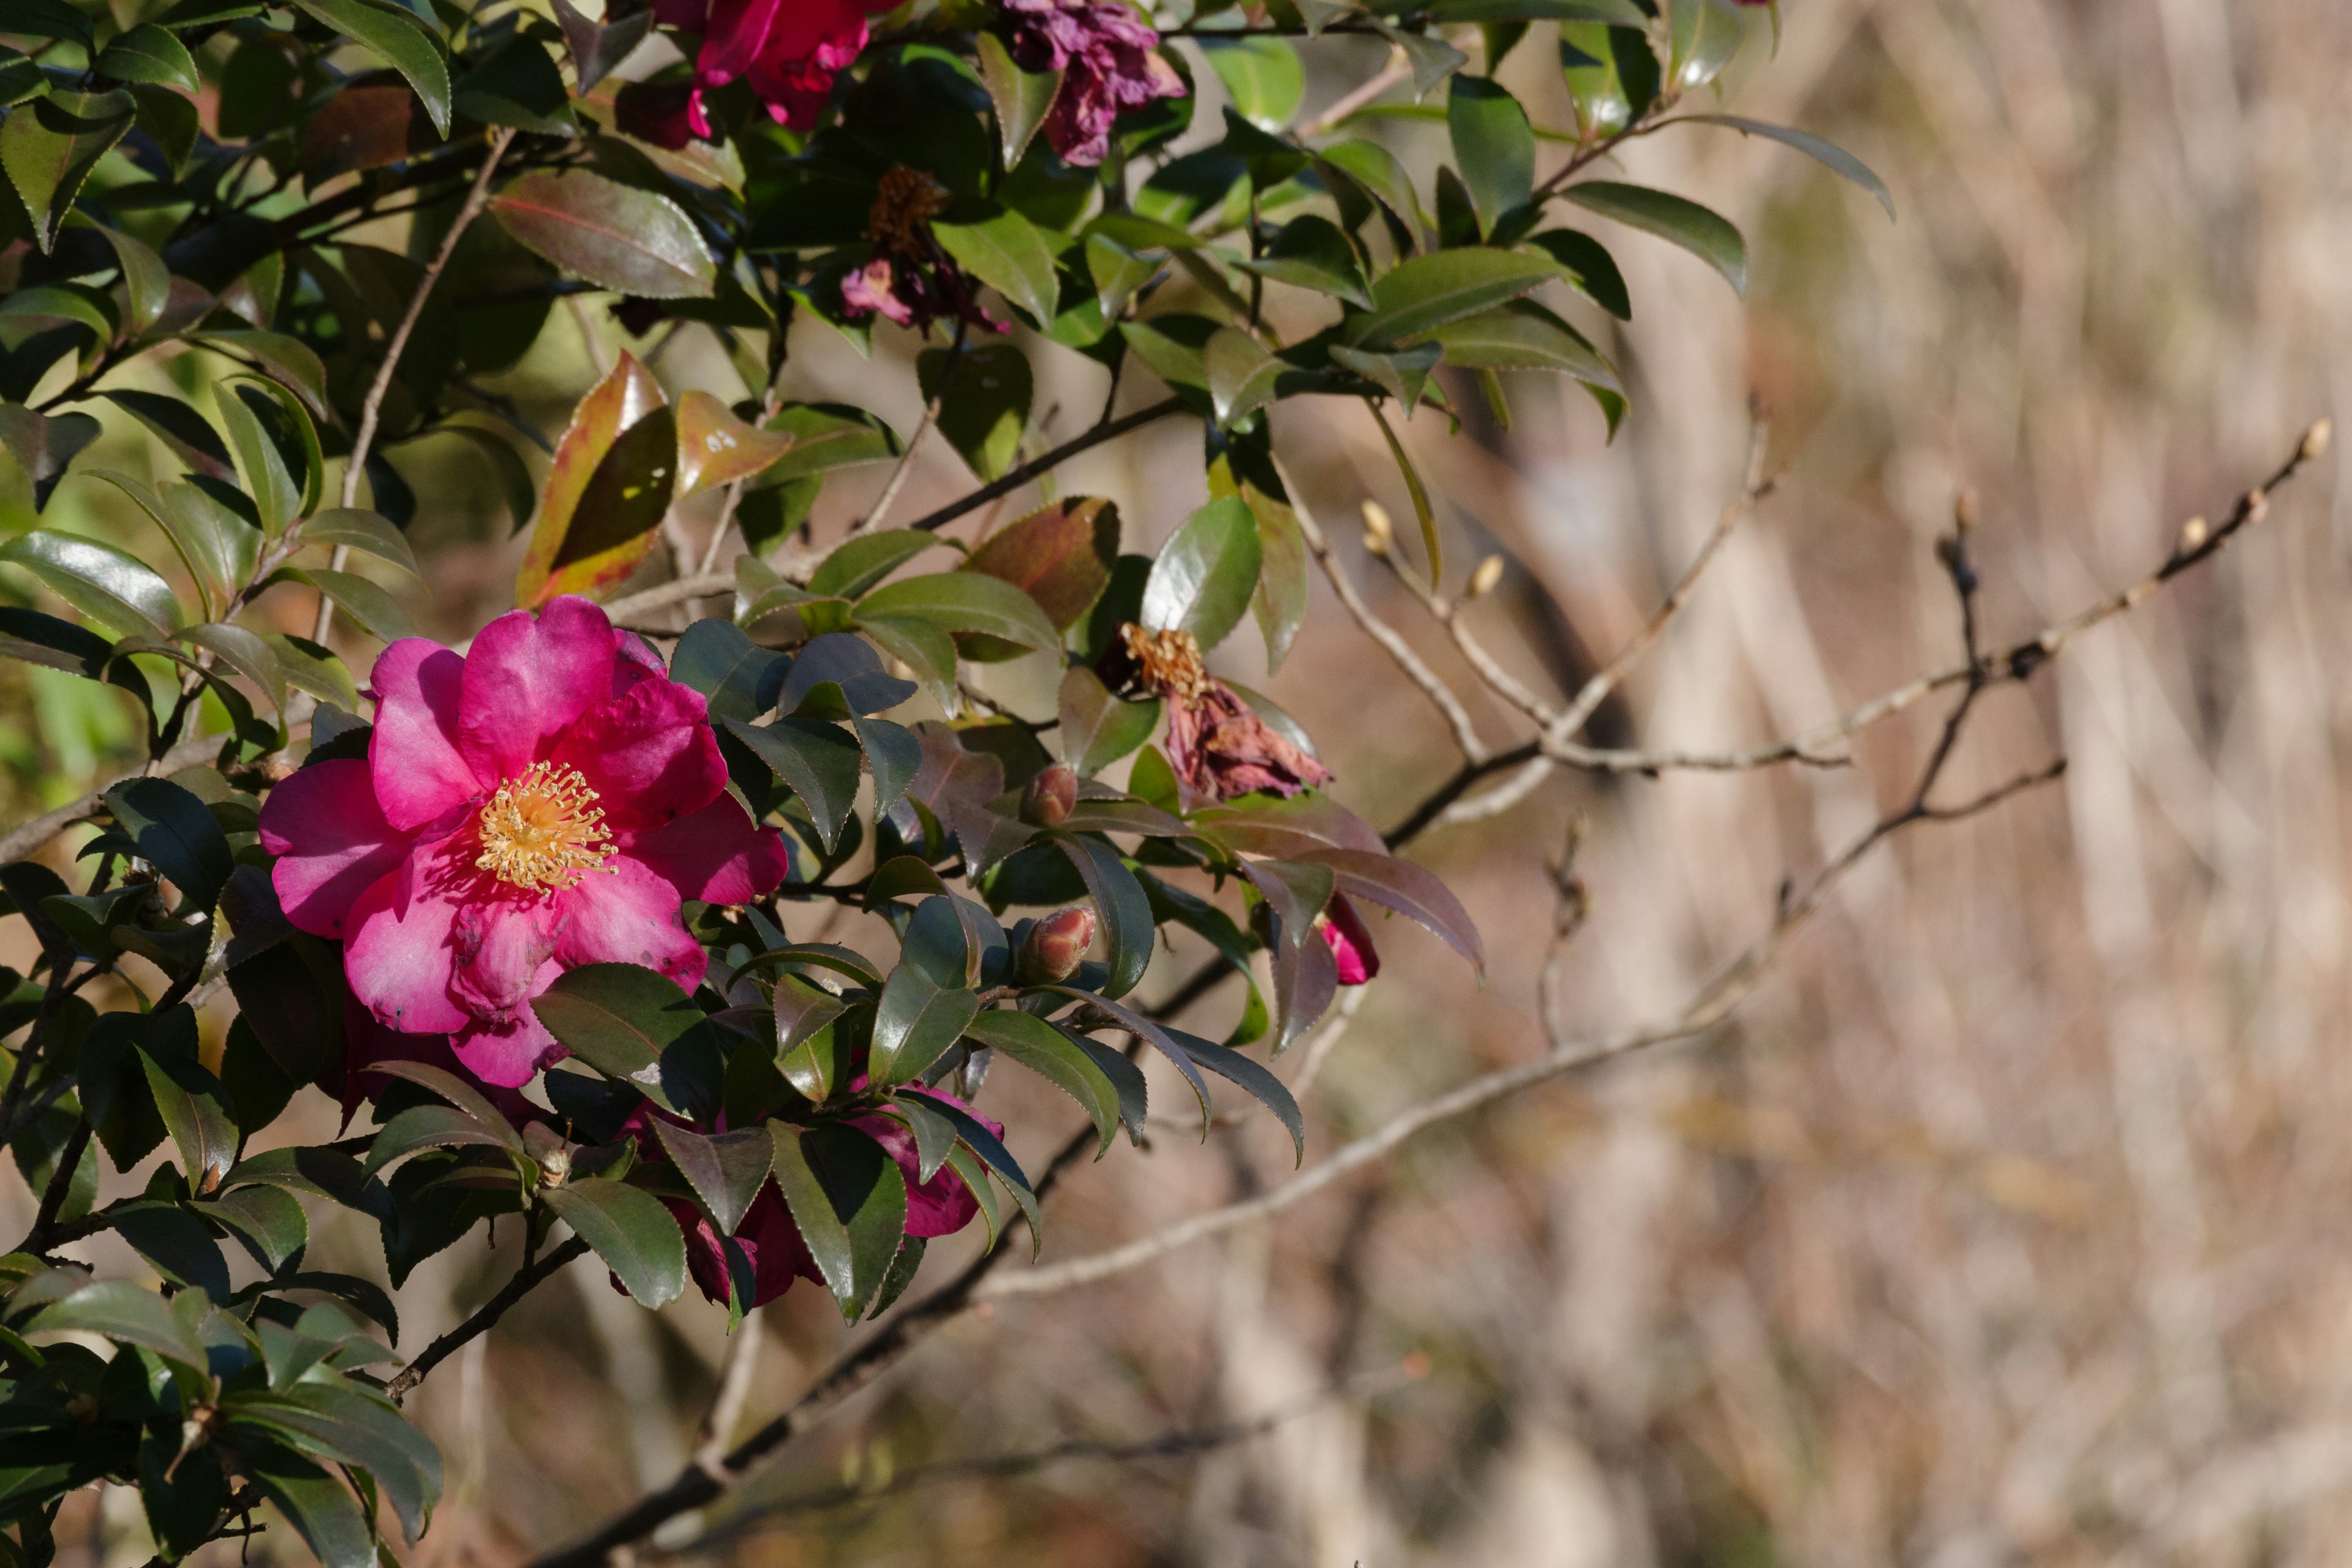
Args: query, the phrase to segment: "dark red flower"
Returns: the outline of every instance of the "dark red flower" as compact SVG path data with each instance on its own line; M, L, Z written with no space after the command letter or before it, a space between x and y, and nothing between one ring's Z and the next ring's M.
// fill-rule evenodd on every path
M1285 797L1328 782L1334 775L1313 756L1272 728L1229 687L1206 673L1195 637L1182 630L1147 631L1131 622L1122 627L1123 648L1133 681L1168 702L1167 758L1180 784L1193 796L1221 800L1265 790Z
M1049 144L1069 164L1097 165L1108 153L1109 132L1119 112L1162 98L1185 96L1186 89L1181 77L1158 52L1159 34L1132 8L1115 0L1001 0L1009 26L1009 47L1017 63L1030 71L1062 71L1062 81L1043 129Z
M1379 974L1380 959L1362 918L1344 893L1334 892L1323 916L1317 921L1317 930L1333 954L1339 985L1361 985Z
M977 283L942 250L930 229L930 220L949 205L950 194L927 174L902 164L886 171L868 216L867 237L875 248L871 261L842 281L843 313L851 320L866 320L877 315L922 332L937 319L959 320L995 331L1007 330L980 307Z

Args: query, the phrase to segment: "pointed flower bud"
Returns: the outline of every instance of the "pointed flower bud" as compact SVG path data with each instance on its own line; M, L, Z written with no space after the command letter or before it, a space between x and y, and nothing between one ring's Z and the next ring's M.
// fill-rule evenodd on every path
M1385 556L1391 549L1394 532L1393 523L1387 510L1377 501L1367 500L1360 505L1365 526L1363 544L1368 553L1377 556Z
M1023 819L1034 825L1054 828L1068 820L1076 802L1077 773L1067 763L1056 763L1040 773L1029 784L1023 799Z
M1092 907L1077 904L1035 921L1021 951L1020 970L1024 980L1033 984L1060 983L1076 973L1092 943L1097 929L1097 916Z

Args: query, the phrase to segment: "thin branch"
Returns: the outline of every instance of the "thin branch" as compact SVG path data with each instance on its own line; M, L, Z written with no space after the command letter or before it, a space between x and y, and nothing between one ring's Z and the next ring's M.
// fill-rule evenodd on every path
M1181 398L1171 396L1158 403L1094 426L1066 443L1015 468L1000 479L907 525L912 530L934 531L1030 483L1065 461L1094 447L1185 410Z
M1302 142L1334 128L1360 109L1374 101L1391 87L1411 79L1412 73L1410 57L1402 46L1392 45L1388 59L1382 69L1294 132L1293 139Z
M130 778L144 776L148 767L142 767L112 779L86 795L18 826L0 838L0 864L7 864L28 857L58 833L100 813L103 809L105 791ZM219 752L222 738L218 735L183 742L163 753L157 770L166 773L200 763Z
M588 1243L576 1235L535 1260L525 1263L499 1292L462 1323L434 1341L385 1385L384 1393L397 1403L446 1358L490 1328L508 1311L540 1284L590 1250Z
M465 201L424 273L386 347L385 353L363 401L359 422L342 477L340 504L346 509L356 507L361 479L378 428L382 406L405 348L420 319L426 301L467 228L488 204L489 182L518 132L509 126L497 131ZM334 615L334 602L321 592L310 640L323 644L328 638ZM333 550L330 567L340 572L347 566L350 546L339 544Z

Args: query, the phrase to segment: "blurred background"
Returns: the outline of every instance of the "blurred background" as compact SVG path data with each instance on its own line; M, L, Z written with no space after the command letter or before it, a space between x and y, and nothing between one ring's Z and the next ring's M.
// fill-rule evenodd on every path
M1202 1564L1204 1568L2336 1563L2352 1532L2352 1088L2347 1063L2346 624L2326 608L2352 586L2352 443L2340 443L2230 552L1987 703L1943 784L1958 800L2063 754L2065 779L1969 822L1914 832L1858 870L1728 1025L1446 1125L1281 1216L1096 1285L964 1317L762 1471L702 1542L646 1551L748 1564ZM1512 425L1408 426L1457 561L1510 563L1469 624L1530 685L1560 693L1633 634L1740 487L1756 398L1781 488L1740 530L1601 728L1603 738L1716 749L1790 736L1959 655L1956 609L1931 545L1972 489L1988 642L2013 642L2154 567L2192 514L2221 515L2352 387L2352 8L2332 0L1787 0L1778 58L1760 16L1724 107L1830 137L1885 177L1900 219L1790 152L1721 130L1675 130L1630 147L1617 174L1706 200L1750 236L1748 299L1679 250L1613 231L1635 317L1609 338L1635 405L1615 444L1573 385L1514 378ZM1309 1159L1455 1082L1547 1048L1538 1000L1572 825L1591 917L1559 952L1553 1029L1571 1039L1663 1017L1770 923L1784 878L1801 882L1905 795L1937 731L1932 703L1860 739L1852 767L1601 781L1555 774L1513 813L1428 834L1411 850L1464 895L1489 946L1484 983L1416 928L1379 926L1387 963L1307 1095ZM723 1312L696 1300L648 1317L587 1268L530 1299L410 1402L449 1460L449 1499L412 1564L511 1563L582 1532L691 1452L727 1352ZM1318 582L1308 628L1276 674L1238 637L1227 668L1305 721L1359 813L1390 826L1454 768L1449 732ZM1072 1258L1283 1180L1289 1149L1267 1118L1243 1116L1204 1142L1173 1121L1068 1180L1049 1208L1045 1258ZM1358 538L1361 500L1411 515L1374 426L1339 403L1286 405L1276 449L1367 598L1464 691L1490 743L1524 737ZM396 452L421 498L419 626L457 639L509 605L520 544L458 446ZM0 671L0 750L11 820L73 795L136 742L114 696L10 664ZM1202 500L1191 426L1165 427L1070 464L1062 488L1119 499L1132 540L1157 540ZM548 434L625 335L597 300L563 309L501 389ZM801 1290L766 1310L740 1432L782 1407L852 1340L820 1293ZM786 392L866 401L907 430L919 413L902 333L867 362L803 322ZM410 1352L494 1290L514 1260L475 1238L424 1268L401 1296ZM68 1559L136 1563L147 1552L129 1494L78 1500L58 1531ZM1076 1120L1069 1104L999 1073L982 1101L1034 1170ZM1037 450L1093 421L1099 368L1040 347ZM1086 1438L1116 1447L1176 1434L1182 1454L912 1473ZM1546 37L1502 68L1540 123L1572 123ZM654 362L667 384L743 395L724 355L688 331ZM1336 39L1310 47L1310 112L1379 67ZM902 520L971 483L936 442L918 458ZM835 484L816 514L819 539L871 504L881 468ZM110 490L84 478L61 489L49 518L107 527ZM360 1235L320 1225L314 1266L379 1272ZM1016 665L996 678L1015 709L1048 711L1045 678ZM813 910L791 934L864 943L880 933ZM83 468L164 461L126 429ZM1406 156L1440 128L1381 122ZM975 1242L934 1247L934 1282Z

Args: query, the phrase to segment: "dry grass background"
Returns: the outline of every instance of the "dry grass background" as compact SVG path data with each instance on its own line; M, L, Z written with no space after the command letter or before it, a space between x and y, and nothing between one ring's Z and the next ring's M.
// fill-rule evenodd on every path
M1447 1127L1285 1215L1097 1285L961 1320L751 1486L743 1512L690 1554L752 1564L1591 1565L2328 1564L2352 1556L2352 1067L2346 1063L2345 668L2352 494L2333 455L2231 552L1989 702L1946 784L1961 796L2064 754L2065 780L1978 819L1910 835L1857 872L1730 1025ZM1611 719L1645 745L1728 746L1790 735L1958 654L1956 613L1930 544L1973 487L1989 642L2011 641L2154 566L2192 513L2217 515L2352 387L2352 7L2327 0L1790 0L1779 60L1743 62L1731 109L1830 135L1886 176L1901 221L1790 153L1722 132L1669 132L1628 153L1629 174L1706 198L1749 231L1757 278L1745 304L1679 252L1622 237L1637 314L1617 344L1637 410L1613 447L1573 389L1516 382L1513 429L1411 427L1462 561L1498 550L1515 569L1471 619L1518 673L1559 691L1636 628L1740 485L1752 392L1769 410L1780 491L1742 527ZM1554 925L1550 860L1580 817L1591 919L1560 955L1558 1026L1578 1036L1662 1016L1770 921L1783 878L1804 879L1901 796L1936 732L1927 709L1865 735L1852 768L1548 783L1512 816L1432 833L1413 851L1465 894L1491 950L1485 984L1418 931L1383 927L1390 963L1314 1087L1308 1159L1441 1088L1543 1047L1536 987ZM724 1321L695 1302L647 1319L583 1269L437 1374L411 1405L449 1457L452 1496L412 1564L508 1563L579 1532L685 1457L717 1381ZM1309 631L1267 690L1309 724L1364 816L1391 822L1454 764L1447 731L1318 584ZM1076 1177L1052 1205L1047 1259L1081 1254L1283 1178L1288 1149L1270 1124L1246 1119L1202 1144L1172 1123ZM1278 428L1283 455L1374 605L1467 689L1460 660L1353 541L1360 497L1405 511L1393 471L1360 411L1305 409ZM1131 1463L1075 1458L1012 1478L901 1479L916 1466L1089 1437L1118 1443L1270 1414L1289 1417L1255 1439ZM1196 504L1198 464L1176 432L1074 463L1066 487L1110 493L1154 536ZM765 1313L746 1423L783 1404L846 1340L824 1300L799 1291ZM427 510L446 540L426 612L456 637L499 607L514 548ZM489 1292L512 1262L473 1243L435 1261L404 1294L414 1343ZM990 1095L1025 1159L1060 1142L1071 1108L998 1075ZM551 418L582 380L562 319L516 388ZM812 340L794 394L870 393L872 372ZM138 1551L119 1497L59 1533L114 1561ZM1504 69L1543 122L1567 119L1539 39ZM1091 368L1040 393L1075 430L1101 396ZM732 385L682 340L664 374ZM935 449L904 506L958 479ZM848 1483L871 1495L812 1512L790 1504Z

